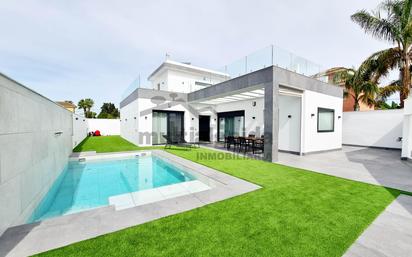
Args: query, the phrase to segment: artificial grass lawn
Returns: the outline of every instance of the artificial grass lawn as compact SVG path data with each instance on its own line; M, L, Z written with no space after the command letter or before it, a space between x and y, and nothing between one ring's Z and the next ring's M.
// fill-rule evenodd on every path
M128 141L119 136L101 136L99 137L87 137L77 146L73 150L73 152L91 151L95 151L98 153L112 152L125 151L141 150L158 148L160 147L139 147Z
M211 150L195 149L188 151L172 148L169 152L260 185L262 189L250 193L193 210L81 242L42 254L44 256L195 256L341 256L363 231L391 201L399 195L400 191L338 178L280 165L256 160L234 159L215 160L211 159L198 159L198 153L217 153Z

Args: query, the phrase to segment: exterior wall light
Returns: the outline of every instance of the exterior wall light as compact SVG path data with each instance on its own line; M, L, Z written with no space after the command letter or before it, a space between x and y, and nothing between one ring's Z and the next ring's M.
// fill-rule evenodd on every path
M136 120L136 117L133 118Z
M192 119L193 120L194 120L193 116Z
M257 106L256 105L256 101L253 101L252 104L253 107Z
M145 120L147 120L147 116L145 116Z
M288 115L288 118L292 118L292 115Z
M78 120L78 117L74 118L77 120Z
M338 119L341 119L341 116L338 116Z
M255 119L254 115L252 118L253 119Z
M313 113L312 112L311 117L314 117L316 115Z

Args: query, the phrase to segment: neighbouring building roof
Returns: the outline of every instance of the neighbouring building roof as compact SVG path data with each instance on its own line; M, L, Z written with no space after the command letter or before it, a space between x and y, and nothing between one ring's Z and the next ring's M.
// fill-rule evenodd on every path
M343 86L343 81L334 81L334 77L336 73L346 70L348 69L344 67L334 67L318 73L313 76L315 78L320 78L324 77L326 78L326 82L329 83L338 85Z
M56 103L65 108L76 108L77 106L71 101L56 101Z

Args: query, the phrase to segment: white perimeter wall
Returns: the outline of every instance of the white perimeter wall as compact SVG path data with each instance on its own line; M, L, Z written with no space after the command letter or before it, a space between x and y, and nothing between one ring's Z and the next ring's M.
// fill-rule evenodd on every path
M343 144L379 147L400 149L402 145L398 138L402 136L403 110L375 110L377 111L353 112L345 112L343 115Z
M100 131L102 135L120 135L120 119L86 119L87 122L88 132L90 132L98 130Z
M402 150L402 157L412 159L412 99L410 95L409 98L405 101L404 112L403 129Z
M25 223L37 205L66 165L72 149L72 137L73 133L72 122L72 113L38 94L0 74L0 206L0 236L8 227Z
M74 113L72 118L73 120L73 135L72 139L73 147L74 148L83 141L86 137L88 133L88 126L87 119L79 115L75 114Z

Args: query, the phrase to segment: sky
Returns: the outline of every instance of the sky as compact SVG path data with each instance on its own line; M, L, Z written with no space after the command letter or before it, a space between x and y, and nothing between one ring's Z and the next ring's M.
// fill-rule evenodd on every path
M118 107L123 92L140 74L142 81L165 60L166 52L173 60L190 62L194 65L214 69L221 67L257 50L273 44L319 64L326 69L335 66L355 67L373 52L389 47L388 43L377 40L366 34L354 23L350 20L350 15L361 9L374 9L381 0L313 0L309 1L293 0L284 1L276 0L259 0L249 1L239 0L227 1L217 0L197 1L189 0L161 1L119 0L115 1L97 0L69 0L51 1L1 0L0 5L0 72L18 81L28 87L53 100L71 100L76 103L83 98L92 98L95 102L94 112L99 112L102 102L114 102Z

